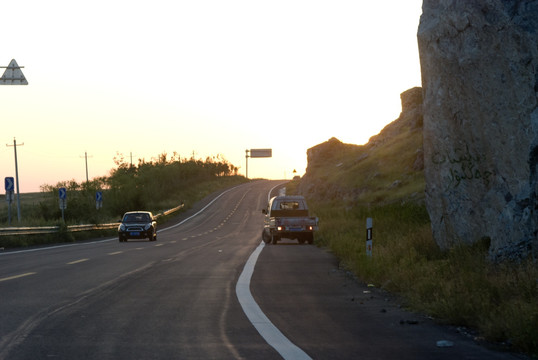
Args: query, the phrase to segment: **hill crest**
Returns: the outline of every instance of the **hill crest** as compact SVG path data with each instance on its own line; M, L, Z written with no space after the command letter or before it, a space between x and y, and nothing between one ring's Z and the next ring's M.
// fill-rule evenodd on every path
M418 86L401 93L402 111L398 118L384 127L380 133L370 138L368 143L363 145L346 144L334 137L307 150L307 170L299 185L298 192L309 197L326 200L340 200L346 202L372 202L401 200L407 197L423 200L424 184L423 173L424 163L422 147L422 89Z

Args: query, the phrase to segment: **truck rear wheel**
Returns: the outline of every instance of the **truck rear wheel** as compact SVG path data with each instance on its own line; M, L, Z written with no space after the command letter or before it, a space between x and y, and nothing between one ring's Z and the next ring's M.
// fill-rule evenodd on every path
M269 244L271 241L271 237L267 232L265 229L263 230L262 231L262 240L263 240L265 244Z

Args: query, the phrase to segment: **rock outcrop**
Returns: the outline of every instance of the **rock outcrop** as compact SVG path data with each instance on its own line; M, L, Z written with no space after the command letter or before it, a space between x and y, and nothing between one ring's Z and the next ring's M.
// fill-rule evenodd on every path
M308 164L306 172L299 185L298 192L306 196L326 201L339 200L345 203L353 203L362 200L365 193L372 192L371 188L358 186L356 181L350 179L370 177L384 177L391 187L399 186L402 182L402 177L409 177L410 173L421 175L423 170L422 131L422 90L419 86L403 92L400 96L402 105L402 110L398 118L384 127L380 133L370 138L368 144L362 145L346 144L334 137L307 150L307 158ZM394 154L395 160L402 164L410 164L399 174L386 175L386 171L394 173L393 159L385 159L389 164L388 169L379 159L378 151L387 155ZM371 166L367 166L368 172L361 172L361 165L369 161L375 163ZM410 155L404 158L400 152L408 147ZM394 179L390 176L399 176Z
M424 102L424 169L426 181L426 202L431 220L434 237L441 248L448 248L458 243L472 243L485 238L490 239L490 256L494 259L516 259L528 256L538 257L538 201L537 197L538 175L538 1L512 0L424 0L418 35Z
M422 104L423 102L422 87L414 87L403 92L400 95L402 110L398 118L384 127L380 133L371 137L366 145L370 149L372 149L387 142L408 129L412 131L416 129L421 129L423 125L423 109Z

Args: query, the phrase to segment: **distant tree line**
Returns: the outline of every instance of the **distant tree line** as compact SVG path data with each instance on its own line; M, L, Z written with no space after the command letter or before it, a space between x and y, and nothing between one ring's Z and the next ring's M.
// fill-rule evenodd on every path
M187 189L198 186L202 183L218 180L219 178L237 176L238 168L231 164L220 155L208 157L204 160L192 158L181 158L175 151L171 157L164 153L149 161L140 158L136 165L126 161L122 154L118 153L114 159L117 168L112 169L109 176L95 178L90 181L79 183L73 180L59 182L55 185L41 185L41 191L52 194L46 200L40 202L38 213L32 214L46 221L55 220L62 216L58 204L58 189L63 187L67 189L67 208L65 212L66 221L88 223L98 223L105 219L117 217L127 211L141 209L147 210L166 209L166 205L173 208ZM102 192L105 205L100 211L96 209L95 195L98 191Z

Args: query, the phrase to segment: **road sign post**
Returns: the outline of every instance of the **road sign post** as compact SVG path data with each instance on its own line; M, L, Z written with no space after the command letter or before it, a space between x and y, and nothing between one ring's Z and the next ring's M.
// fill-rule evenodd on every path
M65 222L64 212L67 207L67 193L66 188L60 188L58 189L59 195L59 206L61 210L62 216L62 220Z
M17 150L17 146L23 146L24 144L25 143L19 144L17 144L16 140L14 137L13 144L13 145L6 144L7 148L8 147L14 146L15 168L15 178L16 182L17 198L17 212L18 220L20 223L21 219L20 198L19 182L18 169Z
M99 210L103 205L103 198L102 193L103 192L100 191L96 192L95 201L96 199L96 209Z
M11 225L11 205L13 201L14 197L14 178L12 177L6 177L5 180L6 202L7 200L8 206L8 224Z

